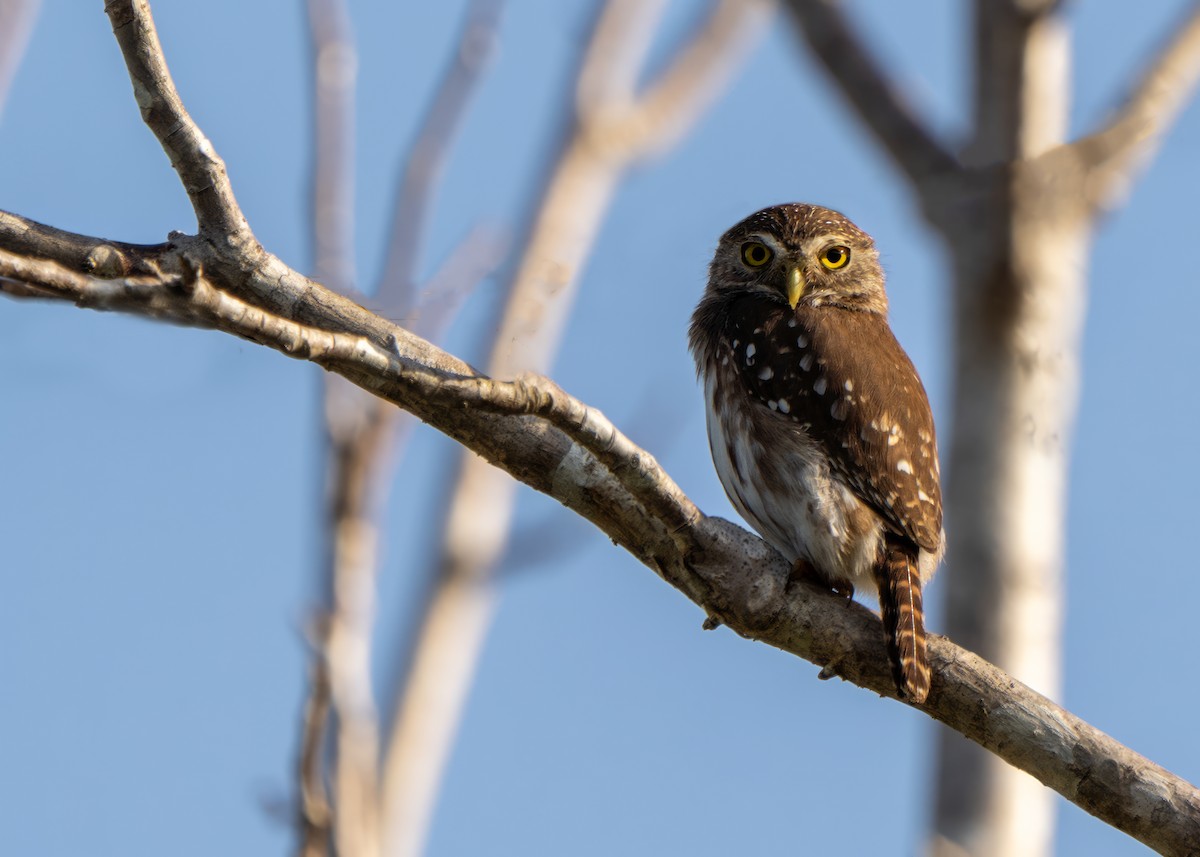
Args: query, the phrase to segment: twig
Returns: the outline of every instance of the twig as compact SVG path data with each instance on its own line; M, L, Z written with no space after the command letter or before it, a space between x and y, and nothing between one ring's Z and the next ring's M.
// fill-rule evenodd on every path
M201 232L209 232L231 243L253 242L252 233L237 203L227 176L224 162L186 111L171 79L154 25L147 0L108 0L105 9L124 58L142 118L163 147L190 198Z

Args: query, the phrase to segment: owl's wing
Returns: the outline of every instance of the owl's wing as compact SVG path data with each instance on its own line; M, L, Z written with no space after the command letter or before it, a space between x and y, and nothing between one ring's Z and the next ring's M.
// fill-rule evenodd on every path
M732 346L731 360L735 362L750 393L778 415L802 425L822 445L838 475L895 530L928 551L937 551L940 545L942 524L940 481L934 425L925 390L911 362L894 337L883 315L830 307L798 309L794 314L783 304L757 305L745 300L728 317L727 337Z

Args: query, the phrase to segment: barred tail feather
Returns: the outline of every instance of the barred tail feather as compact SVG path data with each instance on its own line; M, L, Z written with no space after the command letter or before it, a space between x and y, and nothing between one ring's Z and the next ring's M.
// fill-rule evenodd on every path
M884 560L875 568L888 655L896 685L901 694L913 702L920 704L926 700L930 687L930 669L927 657L921 586L915 549L890 542L886 546Z

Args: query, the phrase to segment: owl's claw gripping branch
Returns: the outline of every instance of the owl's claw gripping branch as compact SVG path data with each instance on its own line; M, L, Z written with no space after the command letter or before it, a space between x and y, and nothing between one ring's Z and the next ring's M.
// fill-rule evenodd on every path
M850 599L857 586L878 590L889 655L899 690L914 703L924 701L929 685L919 587L938 567L944 542L936 442L930 406L919 377L888 325L883 271L872 239L840 213L818 206L797 203L770 207L748 217L723 234L711 265L708 286L691 320L690 345L705 391L710 446L718 474L734 507L768 542L793 563L791 579L807 579ZM893 550L903 560L901 576L891 562Z

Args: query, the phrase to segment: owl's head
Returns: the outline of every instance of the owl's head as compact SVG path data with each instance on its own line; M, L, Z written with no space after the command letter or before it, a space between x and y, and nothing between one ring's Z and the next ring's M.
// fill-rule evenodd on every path
M795 203L766 208L737 223L722 236L710 267L708 290L727 298L735 294L754 293L791 306L835 306L881 313L888 312L883 274L873 240L840 213L818 206Z

